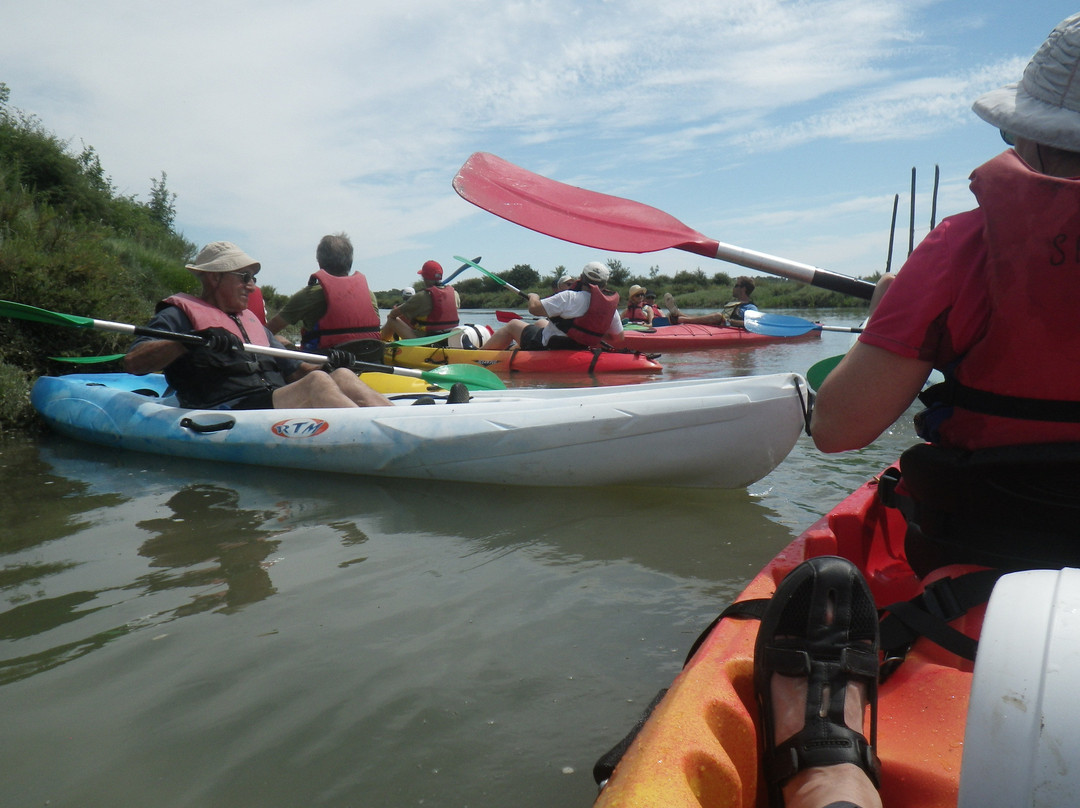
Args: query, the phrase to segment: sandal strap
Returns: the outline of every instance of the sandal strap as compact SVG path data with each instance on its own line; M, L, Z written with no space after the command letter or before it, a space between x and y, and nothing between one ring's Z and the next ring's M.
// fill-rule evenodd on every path
M840 727L822 720L819 726L807 726L775 748L767 775L770 781L781 786L800 771L814 767L823 767L848 763L859 766L868 776L876 787L880 787L880 762L873 748L862 734L845 727ZM823 737L821 726L827 728Z

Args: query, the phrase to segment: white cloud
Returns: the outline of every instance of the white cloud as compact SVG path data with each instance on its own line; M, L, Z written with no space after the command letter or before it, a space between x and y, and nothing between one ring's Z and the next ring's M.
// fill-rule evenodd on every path
M682 182L690 196L704 194L717 164L732 166L758 153L795 153L813 143L933 138L965 118L972 92L1015 77L1026 42L965 74L933 27L946 3L908 0L726 0L716 3L548 0L379 0L360 4L343 0L192 2L177 6L106 0L94 4L57 0L16 0L0 28L0 79L10 84L13 105L37 114L58 135L93 145L121 191L143 195L163 169L177 200L178 224L195 241L231 237L263 261L268 281L282 289L298 286L312 267L313 246L324 232L349 231L375 288L391 288L426 257L447 258L476 240L476 211L452 194L452 175L472 150L492 151L564 181L663 200ZM984 23L954 12L953 29Z

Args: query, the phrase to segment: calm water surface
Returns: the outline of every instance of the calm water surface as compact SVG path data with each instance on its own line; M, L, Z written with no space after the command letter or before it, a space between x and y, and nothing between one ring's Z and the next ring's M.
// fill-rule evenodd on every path
M107 451L54 437L0 441L0 689L0 806L589 806L595 795L590 766L626 731L658 688L671 682L695 636L778 549L915 440L908 418L863 452L823 457L805 436L778 469L748 490L708 492L665 489L546 489L387 481L213 464ZM665 355L662 379L798 371L847 348L848 336L829 332L820 338L746 350ZM567 384L567 379L514 379L513 384ZM473 313L471 322L494 322L489 314Z

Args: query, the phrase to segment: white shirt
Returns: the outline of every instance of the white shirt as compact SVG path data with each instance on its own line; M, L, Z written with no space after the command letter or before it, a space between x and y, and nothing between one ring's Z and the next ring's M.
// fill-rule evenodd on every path
M560 317L568 319L573 319L584 315L588 310L591 303L591 293L584 290L566 290L541 300L541 304L549 317ZM556 327L553 323L549 322L542 333L542 343L545 347L553 336L567 336L562 330ZM623 327L617 306L606 334L615 335L623 332Z

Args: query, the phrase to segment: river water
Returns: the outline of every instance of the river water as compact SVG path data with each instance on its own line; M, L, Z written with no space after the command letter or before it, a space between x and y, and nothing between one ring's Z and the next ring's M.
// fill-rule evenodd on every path
M822 456L805 435L775 472L746 490L605 489L577 490L387 481L225 465L111 451L55 437L7 437L0 444L0 711L0 806L457 806L589 806L595 796L591 764L627 730L653 695L676 675L692 641L767 559L843 497L916 440L907 417L866 451ZM820 337L745 350L664 355L661 379L799 371L846 349L850 336L828 332ZM514 379L511 384L567 384L566 379ZM490 313L471 312L466 320L496 324Z

